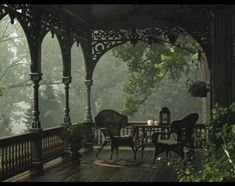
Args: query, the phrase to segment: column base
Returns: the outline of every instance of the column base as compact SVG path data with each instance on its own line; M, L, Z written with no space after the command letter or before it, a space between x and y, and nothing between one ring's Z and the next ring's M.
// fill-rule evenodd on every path
M31 173L33 175L38 175L43 174L43 163L39 162L32 162L32 166Z

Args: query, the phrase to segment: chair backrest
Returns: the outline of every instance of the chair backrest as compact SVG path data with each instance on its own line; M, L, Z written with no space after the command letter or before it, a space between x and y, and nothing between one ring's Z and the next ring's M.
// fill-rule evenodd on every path
M126 126L128 122L128 120L127 116L121 114L116 111L108 109L107 109L99 112L95 118L95 123L98 128L108 128L112 135L116 136L120 136L120 132L121 128ZM108 134L104 134L105 136Z
M173 122L172 121L171 127L171 131L176 133L177 134L177 138L178 142L183 144L184 145L192 145L193 135L194 131L194 127L199 117L200 116L196 113L191 113L181 120L177 120Z

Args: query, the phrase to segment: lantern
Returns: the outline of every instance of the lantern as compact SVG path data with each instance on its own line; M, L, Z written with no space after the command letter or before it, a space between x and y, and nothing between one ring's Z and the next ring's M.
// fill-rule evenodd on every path
M160 120L160 125L170 125L171 121L171 114L168 108L167 107L163 107L161 111L160 112L160 118L159 116Z

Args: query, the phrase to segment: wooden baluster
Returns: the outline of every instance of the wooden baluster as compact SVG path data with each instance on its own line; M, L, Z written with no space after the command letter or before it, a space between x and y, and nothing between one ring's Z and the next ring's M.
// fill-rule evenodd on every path
M26 160L27 162L27 167L29 167L30 163L29 155L30 157L29 150L30 145L28 140L26 143L26 152L27 156Z
M44 161L45 157L45 138L43 136L42 141L42 158Z
M27 165L27 142L25 139L24 144L24 166L26 169Z
M44 159L47 159L49 151L49 146L48 148L49 144L49 137L45 137L44 142L44 157L45 155Z
M7 146L5 146L3 150L4 162L3 160L4 164L3 162L4 176L8 175L7 174Z
M15 171L19 170L17 168L17 141L14 146L14 159L15 167Z
M19 141L19 166L21 170L22 168L22 141Z
M54 148L54 136L51 136L50 139L50 145L49 143L50 152L49 157L53 156L54 152L52 149Z
M32 141L30 139L29 144L29 150L30 156L29 154L30 162L30 166L32 166Z
M47 150L48 150L47 146L47 142L48 138L46 136L43 140L43 159L45 160L47 156Z
M56 139L54 135L51 137L53 138L52 145L52 149L54 149L52 152L52 156L53 156L57 153L56 144Z
M46 146L47 148L46 153L46 157L49 158L51 151L50 147L52 146L50 146L51 142L51 138L49 135L47 138L47 142Z
M53 136L49 136L48 139L49 137L49 141L48 145L49 149L48 158L50 158L53 153L52 149L53 147Z
M22 139L21 144L21 163L23 169L24 167L24 142Z
M55 156L58 151L57 150L57 140L55 135L53 135L53 149L55 149L53 152L53 156Z
M2 171L1 175L4 176L5 174L5 165L4 167L5 163L5 158L4 151L5 147L3 146L1 150L2 150L1 155L1 167Z
M15 153L15 144L13 144L12 147L12 155L13 163L12 161L13 168L13 172L17 171L16 170L16 164L15 160L16 162Z
M56 153L59 153L58 148L58 141L57 136L54 135L55 143L55 148L56 150L54 154L56 155Z
M25 143L25 139L23 142L23 166L25 169L26 165L26 159L25 161L26 157L26 149L25 145L26 147Z
M27 139L26 144L26 156L27 154L26 159L27 167L29 167L29 149L28 151L29 147L29 141Z
M52 149L53 147L53 136L49 136L49 145L48 143L49 151L48 158L50 158L53 153Z
M45 138L46 142L45 140L46 144L45 142L45 149L46 147L45 152L45 158L48 158L49 151L51 150L49 148L50 138L48 137Z
M8 146L6 146L5 149L5 165L6 175L10 174L9 173L9 165L8 167L9 162L8 151Z
M19 162L20 157L20 153L18 152L20 152L19 143L17 140L16 147L16 160L17 170L20 169L20 163L19 165L20 160Z
M15 171L15 167L14 160L15 162L14 153L14 144L10 145L10 150L11 156L10 154L11 158L11 172L14 173Z
M3 169L2 166L3 168L2 163L3 159L2 154L2 146L0 149L0 164L1 162L0 171L0 177L2 177L2 173Z
M11 174L11 168L12 170L11 161L11 147L9 144L8 149L8 167L9 173L7 174Z
M47 138L45 138L47 137L43 138L42 142L43 148L42 146L43 150L43 160L45 160L47 156Z

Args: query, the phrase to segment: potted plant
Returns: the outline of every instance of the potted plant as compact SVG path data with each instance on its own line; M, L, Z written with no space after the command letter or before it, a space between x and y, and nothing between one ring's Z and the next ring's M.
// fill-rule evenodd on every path
M209 92L209 86L206 82L202 81L191 81L189 82L188 83L188 92L189 92L191 96L198 97L206 97L207 95L208 90Z
M86 132L85 130L86 126L82 123L78 123L80 124L72 125L65 125L60 135L60 138L65 142L68 144L68 148L69 148L68 152L70 156L70 160L72 161L80 164L80 159L81 155L79 152L79 151L82 147L84 143L84 140L86 140Z

